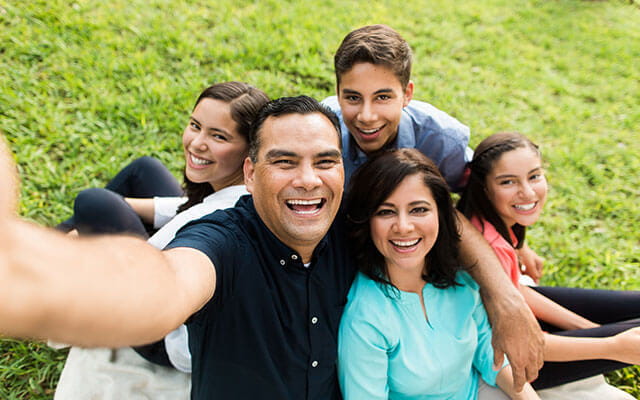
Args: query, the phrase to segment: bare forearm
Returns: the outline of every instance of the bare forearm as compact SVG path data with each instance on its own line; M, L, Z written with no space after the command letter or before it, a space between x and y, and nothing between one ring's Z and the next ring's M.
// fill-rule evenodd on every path
M563 330L585 329L597 327L598 325L558 304L528 286L521 285L520 291L534 314L537 318Z
M549 334L545 334L545 361L554 361L558 362L597 359L615 359L614 352L614 337L604 338L568 337Z
M530 384L525 384L521 392L517 392L515 388L512 377L511 369L508 365L499 372L496 378L496 382L498 387L513 400L532 400L539 399L539 397L532 388Z
M0 331L11 336L44 337L67 343L86 346L102 345L115 346L145 343L159 338L181 323L188 315L180 298L180 281L161 253L143 241L129 237L110 237L83 239L72 239L56 232L13 218L4 225L0 242L2 257L0 268Z
M133 209L140 217L145 223L150 224L154 224L154 219L155 207L153 198L125 198L125 200Z

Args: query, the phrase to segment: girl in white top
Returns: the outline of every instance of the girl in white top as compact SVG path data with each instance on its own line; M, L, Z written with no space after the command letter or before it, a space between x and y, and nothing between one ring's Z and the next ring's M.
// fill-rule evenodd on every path
M89 204L90 211L80 216L76 204L74 217L64 222L59 228L76 233L108 232L121 233L115 225L127 217L126 223L119 226L143 226L142 230L136 228L126 231L144 236L149 227L160 228L148 241L156 247L163 248L183 225L219 209L232 207L240 196L247 194L243 182L242 166L248 152L248 138L251 122L258 111L270 99L261 91L241 82L227 82L214 85L204 90L198 98L182 137L185 160L184 179L184 197L134 198L105 189L90 189L90 198L108 199ZM144 398L163 399L189 398L191 377L172 368L161 367L146 360L129 348L113 349L83 349L75 347L71 349L55 394L55 400L87 398L96 399ZM189 353L185 353L187 338L184 326L169 334L166 347L177 349L174 356L167 356L163 341L135 349L140 354L152 361L184 371L190 371ZM116 177L120 187L149 184L136 175L127 172ZM116 209L127 212L110 218L104 216ZM100 210L99 208L114 199L120 204ZM125 184L121 184L125 175L137 178ZM143 159L143 164L151 164L148 157ZM111 226L98 225L102 221ZM131 170L140 170L135 166Z

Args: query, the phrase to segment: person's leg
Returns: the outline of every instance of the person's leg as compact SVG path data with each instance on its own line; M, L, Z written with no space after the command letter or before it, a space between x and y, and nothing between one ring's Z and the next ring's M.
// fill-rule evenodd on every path
M556 287L537 286L532 288L555 302L572 311L590 320L599 324L607 324L639 318L640 318L640 291L622 291Z
M628 364L610 360L599 359L597 360L589 360L566 362L545 362L542 369L539 372L538 378L532 384L533 388L538 390L552 387L608 372L629 366ZM640 318L636 319L603 325L596 328L567 331L561 331L553 333L555 335L575 337L610 337L632 328L640 326Z
M125 197L144 198L148 198L156 196L164 197L179 196L183 194L180 184L164 165L158 160L152 157L145 156L137 159L128 165L122 170L104 187Z
M123 197L118 194L106 189L93 188L82 191L76 198L74 205L74 225L80 235L97 234L110 234L127 233L136 235L147 240L148 236L146 228L139 217L131 207L126 202Z
M56 229L66 233L81 226L78 233L122 233L127 232L136 234L144 232L143 237L148 237L153 227L143 224L135 213L121 198L117 199L115 195L127 197L146 198L157 196L179 196L183 195L180 185L176 179L160 161L151 157L142 157L135 160L118 173L106 186L111 195L105 193L83 191L78 197L84 196L81 200L76 199L73 216L57 225ZM83 213L80 220L75 209L80 209ZM99 202L95 206L90 203L95 200Z

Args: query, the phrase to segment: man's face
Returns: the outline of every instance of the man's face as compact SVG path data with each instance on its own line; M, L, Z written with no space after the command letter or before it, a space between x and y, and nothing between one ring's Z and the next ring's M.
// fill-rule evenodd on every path
M310 114L292 114L267 118L259 132L260 144L255 164L247 158L244 165L245 181L248 190L253 196L255 207L263 222L281 241L301 254L305 263L319 241L323 238L333 221L339 207L343 191L344 173L338 134L332 123L323 115L319 113Z
M347 72L341 75L337 94L344 121L351 135L361 150L368 154L378 151L396 138L403 108L409 103L413 94L413 85L411 81L404 90L400 81L389 67L368 63L357 63Z

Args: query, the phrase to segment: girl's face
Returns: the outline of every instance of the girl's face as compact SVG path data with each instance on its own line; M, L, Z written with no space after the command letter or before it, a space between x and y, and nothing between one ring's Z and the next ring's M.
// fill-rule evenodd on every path
M246 139L237 132L237 125L231 117L229 104L223 101L209 98L204 98L197 104L183 133L183 144L186 163L186 177L194 183L210 183L215 191L234 184L239 184L243 182L243 175L242 166L248 151L248 144Z
M375 212L370 222L370 227L373 243L384 258L390 275L394 272L394 268L414 271L421 274L425 268L425 258L437 239L439 227L437 206L430 189L424 184L422 175L415 174L407 177L398 185L389 198L384 201Z
M486 190L488 198L505 224L510 227L517 223L523 226L529 226L536 222L540 215L547 195L547 183L538 153L529 147L522 147L504 153L494 163L493 168L486 177Z

